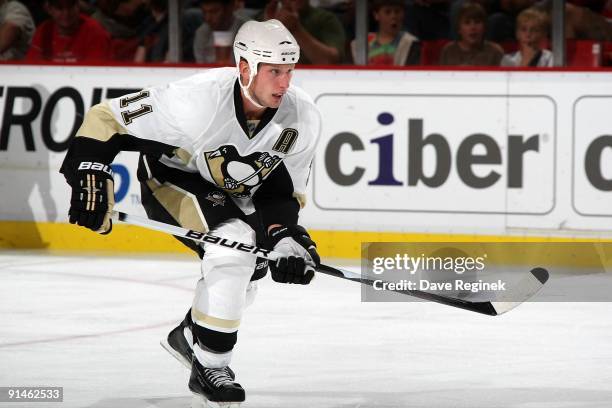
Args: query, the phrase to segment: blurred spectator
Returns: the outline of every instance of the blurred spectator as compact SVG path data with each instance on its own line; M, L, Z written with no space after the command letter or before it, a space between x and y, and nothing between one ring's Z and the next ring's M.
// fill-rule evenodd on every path
M141 39L140 44L136 51L134 62L140 63L147 62L168 62L169 38L168 11L168 0L149 0L149 10L152 17L148 27L146 27L141 35ZM201 11L193 8L184 9L181 17L182 57L182 61L187 62L194 62L193 49L193 42L195 31L202 24L203 20Z
M602 12L601 12L608 20L612 19L612 0L606 0L606 1L602 8Z
M407 30L415 35L422 40L433 40L450 38L450 20L449 16L451 0L405 0L406 13L405 24Z
M484 0L490 3L496 3L495 7L491 7L489 16L487 20L487 27L486 38L492 41L500 43L511 41L515 39L517 17L520 12L534 5L538 0Z
M606 4L602 1L583 1L573 0L565 2L565 36L569 39L606 41L612 41L612 26L600 12L605 10ZM487 37L491 40L501 42L512 39L515 31L515 16L523 10L533 6L545 12L550 15L552 7L552 0L500 0L500 6L501 12L497 13L489 18L490 23Z
M237 32L240 27L247 19L241 15L235 13L237 5L235 0L201 0L201 6L204 17L204 22L197 30L194 37L193 50L196 62L203 63L233 64L234 61L232 49L233 41Z
M245 0L240 3L243 3L242 7L239 12L243 13L246 17L253 19L258 15L262 13L266 5L267 1L265 0Z
M575 4L573 5L584 7L589 9L596 13L602 13L607 1L608 0L567 0L569 4L570 3Z
M133 61L137 47L140 44L141 34L147 26L150 18L147 7L146 0L97 0L97 10L92 14L92 18L98 21L111 36L112 52L112 59L116 61Z
M200 3L200 0L182 0L182 5L183 9L196 8L198 8Z
M136 36L143 30L149 15L147 4L147 0L96 0L97 8L91 16L98 21L113 38L128 38Z
M375 20L378 24L378 31L369 36L368 47L368 65L393 65L397 66L410 65L418 65L420 62L420 43L416 37L408 32L402 31L402 24L404 16L404 7L403 0L374 0L370 7ZM351 49L354 61L356 50L356 43L353 39L351 43Z
M19 0L22 4L26 6L32 16L36 27L45 20L49 17L44 7L44 1L38 0Z
M542 48L547 36L547 16L542 12L532 8L521 11L517 18L517 23L516 38L519 44L519 51L511 54L505 54L501 62L501 66L546 67L553 67L553 55L551 51Z
M603 15L598 14L587 8L568 3L565 6L565 37L568 39L585 40L606 41L612 41L612 24ZM550 14L552 7L552 0L543 0L536 3L537 8Z
M486 15L484 8L479 3L468 2L463 5L457 16L457 22L459 39L448 44L442 49L440 60L440 65L458 65L481 66L498 66L503 56L503 49L497 44L484 40Z
M306 64L337 64L343 61L345 45L345 33L342 24L334 14L321 8L311 6L308 0L270 0L266 6L263 17L264 20L273 19L278 19L291 31L301 48L299 63Z
M110 36L99 23L90 17L80 13L79 0L46 0L45 5L47 12L51 18L40 25L36 30L31 46L26 58L31 61L50 61L66 63L85 62L106 62L110 57Z
M341 23L344 29L345 34L345 38L350 39L355 38L355 20L356 16L355 11L355 0L343 0L335 5L330 11L334 13Z
M0 0L0 61L23 59L26 54L31 42L35 28L34 22L27 8L18 1L8 0Z
M98 0L79 0L79 4L81 12L86 14L89 15L93 14L95 10L95 5L100 1Z
M458 39L457 35L458 29L456 25L458 12L466 2L472 2L480 4L485 10L487 14L487 20L485 26L485 38L491 41L498 41L496 36L498 32L508 33L508 40L513 40L515 31L515 18L516 14L509 16L503 12L501 4L504 0L452 0L450 11L451 30L450 34L452 39Z

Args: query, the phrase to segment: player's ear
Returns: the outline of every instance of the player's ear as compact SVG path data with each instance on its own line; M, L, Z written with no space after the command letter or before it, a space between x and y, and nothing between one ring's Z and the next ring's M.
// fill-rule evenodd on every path
M241 78L241 81L243 81L243 83L247 82L250 74L250 67L248 63L245 59L241 58L239 62L239 70Z

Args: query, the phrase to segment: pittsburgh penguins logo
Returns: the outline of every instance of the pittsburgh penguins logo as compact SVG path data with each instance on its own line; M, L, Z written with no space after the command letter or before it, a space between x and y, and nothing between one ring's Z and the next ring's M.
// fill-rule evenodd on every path
M216 150L203 153L210 173L217 185L228 193L235 197L242 198L250 197L252 189L261 184L265 177L281 163L282 159L276 155L272 156L266 152L256 152L244 157L239 154L235 146L231 145L225 145Z
M205 198L210 201L212 202L213 207L215 207L219 205L224 206L225 206L225 200L226 196L221 192L215 191L214 192L210 192Z

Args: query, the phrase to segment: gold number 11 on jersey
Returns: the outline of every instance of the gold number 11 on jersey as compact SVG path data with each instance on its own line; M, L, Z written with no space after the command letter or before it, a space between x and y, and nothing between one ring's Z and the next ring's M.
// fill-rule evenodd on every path
M142 104L138 109L130 111L131 110L126 110L121 112L122 117L125 125L131 124L134 119L147 114L153 111L152 106L146 104ZM140 93L130 96L125 97L120 99L120 108L127 108L130 104L146 98L150 96L149 91L141 91Z

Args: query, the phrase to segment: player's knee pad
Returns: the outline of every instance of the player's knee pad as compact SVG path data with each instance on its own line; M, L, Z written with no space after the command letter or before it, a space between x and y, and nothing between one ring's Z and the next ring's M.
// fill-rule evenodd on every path
M244 280L227 278L223 279L219 279L214 272L205 279L201 279L198 283L195 296L192 307L192 318L195 324L217 332L230 333L238 330L243 311L246 303L245 299L245 295L249 282Z
M256 258L252 254L241 252L232 248L208 243L204 243L204 255L202 261L202 271L204 278L211 270L220 268L227 269L234 267L237 271L233 274L243 273L248 274L250 278L256 264ZM256 233L248 224L239 219L231 219L231 220L221 224L212 230L211 233L227 240L241 242L250 245L256 245Z
M205 245L205 254L202 260L202 273L203 279L198 282L192 312L192 316L196 324L211 330L224 333L231 333L238 329L243 311L246 305L246 293L255 263L255 257L249 254L242 253L225 247L209 244ZM221 225L212 232L217 235L230 240L239 241L251 245L255 243L255 232L247 224L240 220L235 219Z
M219 280L236 282L241 281L239 286L244 286L245 290L256 264L256 257L248 253L244 253L228 247L206 243L204 248L205 252L201 265L203 278L212 284L216 284ZM241 220L237 219L233 219L230 221L222 224L213 230L212 233L232 241L243 242L249 245L255 245L255 231L247 224ZM236 288L236 292L242 291Z

